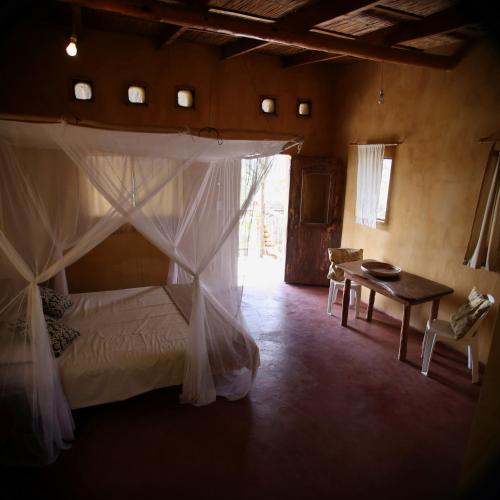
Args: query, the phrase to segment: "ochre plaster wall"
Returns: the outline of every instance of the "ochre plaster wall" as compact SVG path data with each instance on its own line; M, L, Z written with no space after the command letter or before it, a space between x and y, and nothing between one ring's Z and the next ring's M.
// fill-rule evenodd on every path
M485 293L491 293L500 301L500 274L465 267L462 263L468 241L484 169L491 144L479 144L478 139L499 130L500 90L500 68L498 56L491 48L484 45L475 48L454 71L447 72L386 64L384 69L385 105L377 104L380 79L380 65L376 63L363 63L337 68L334 90L336 97L334 118L337 125L335 153L348 160L346 198L343 225L342 246L365 248L365 258L373 258L397 264L405 270L448 285L455 289L454 295L442 299L439 317L445 319L464 301L472 286L476 285ZM391 142L404 141L396 150L390 187L388 223L373 229L355 224L355 214L357 160L355 147L348 147L349 142ZM487 360L498 304L483 326L480 341L480 359ZM429 312L429 305L415 307L412 313L412 325L423 331ZM377 295L375 306L396 317L401 317L400 305L390 300Z
M145 37L84 29L75 59L68 57L64 50L68 37L68 27L49 20L34 20L13 30L0 47L2 74L0 81L0 114L76 119L110 125L137 128L203 127L263 131L257 138L264 138L272 132L282 132L306 138L302 154L328 157L331 151L331 112L332 108L331 69L320 66L284 69L278 58L254 54L226 61L221 60L216 47L178 41L162 50L155 50L156 41ZM165 263L139 233L124 235L114 235L67 271L72 292L156 284L165 279ZM126 83L144 83L147 87L148 106L134 106L126 103ZM72 80L76 79L92 80L95 98L92 102L77 102L72 97ZM185 85L195 89L196 105L194 111L175 107L175 90L177 85ZM264 116L259 109L259 95L271 95L277 97L277 116ZM306 98L312 101L312 118L296 117L296 98ZM105 259L106 252L112 252L113 262ZM244 137L253 137L249 131Z
M166 284L169 266L169 258L160 251L136 231L133 229L126 232L120 232L113 234L89 252L78 261L66 269L69 289L73 293L130 288L144 286L160 286Z
M215 127L223 129L253 130L265 132L283 132L306 138L301 154L312 155L328 155L331 150L332 97L331 86L331 68L320 65L286 69L276 57L253 54L224 61L220 59L217 47L178 41L161 50L155 50L155 40L144 37L111 32L85 30L79 45L78 55L74 58L67 57L64 50L68 38L67 27L35 23L18 28L0 47L2 74L0 81L0 113L5 114L76 118L111 125L121 125L138 128L163 127ZM72 81L75 77L93 81L95 98L94 102L77 102L72 99ZM139 82L147 86L148 106L137 106L126 104L126 84ZM194 111L175 107L175 89L179 84L195 88L196 104ZM259 95L269 95L277 97L277 116L264 115L259 110ZM299 98L312 99L312 118L297 117L295 101Z

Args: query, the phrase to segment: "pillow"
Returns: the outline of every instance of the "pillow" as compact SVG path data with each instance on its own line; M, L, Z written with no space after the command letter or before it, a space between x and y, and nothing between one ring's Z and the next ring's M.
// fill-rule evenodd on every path
M459 308L450 318L450 323L456 339L462 338L479 318L488 311L492 304L491 303L486 296L482 295L476 287L473 287L468 297L468 301Z
M46 324L52 350L53 350L55 357L59 357L62 353L80 334L78 331L49 316L45 316ZM20 338L21 337L28 338L30 334L27 329L27 321L21 317L17 319L9 322L8 325L9 331Z
M63 352L80 334L78 331L47 315L45 319L52 349L54 353L55 357L59 357Z
M69 309L73 304L69 297L64 296L58 293L54 290L50 288L39 286L44 314L52 317L58 319L62 318L67 309Z
M27 322L23 317L18 317L17 319L9 321L7 324L8 331L12 334L17 336L21 336L26 338L29 337L29 333L27 329Z
M363 259L363 249L337 248L328 248L328 254L330 262L331 262L327 278L332 280L339 281L344 281L345 277L343 271L336 266L342 263L355 261Z

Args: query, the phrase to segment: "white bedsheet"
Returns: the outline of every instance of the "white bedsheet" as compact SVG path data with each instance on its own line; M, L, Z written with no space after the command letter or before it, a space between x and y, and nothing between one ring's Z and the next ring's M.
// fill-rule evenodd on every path
M185 344L189 327L163 288L158 286L122 290L76 294L71 295L74 304L61 321L79 331L81 335L70 345L58 359L62 382L69 405L73 409L122 400L156 388L182 384L183 377Z

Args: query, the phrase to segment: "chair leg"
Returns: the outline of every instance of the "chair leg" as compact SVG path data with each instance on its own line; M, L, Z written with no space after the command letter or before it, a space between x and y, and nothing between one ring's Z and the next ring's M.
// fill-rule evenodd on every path
M436 335L429 330L426 335L426 340L424 350L423 360L421 373L427 376L429 369L432 356L436 340Z
M479 381L479 371L478 354L478 350L476 345L472 344L473 345L469 345L469 349L471 361L470 362L472 370L472 383L478 383Z
M355 293L356 297L355 296L356 301L355 306L355 317L358 318L359 318L359 314L361 297L361 289L356 289Z
M428 329L426 328L424 332L423 340L422 341L420 357L423 359L427 336L428 334Z
M328 297L327 306L327 314L332 315L332 311L331 313L332 307L333 297L335 286L333 281L331 279L330 281L330 285Z
M472 350L471 345L469 345L467 346L468 364L468 369L471 370L472 368Z
M334 284L333 297L332 303L335 304L337 299L337 296L339 288L336 284Z
M351 306L355 305L356 297L356 290L351 287L350 294L350 300L349 305Z

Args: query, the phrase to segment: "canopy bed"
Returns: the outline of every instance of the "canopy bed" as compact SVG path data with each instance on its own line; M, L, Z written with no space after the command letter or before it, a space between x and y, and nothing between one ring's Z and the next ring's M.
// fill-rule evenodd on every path
M259 350L247 331L240 312L242 288L238 283L237 259L239 222L275 156L291 141L216 140L183 133L144 133L108 130L57 123L35 123L0 121L0 338L0 408L15 414L13 426L0 436L1 460L43 464L52 462L73 438L73 422L70 409L122 399L156 388L182 383L181 401L197 405L209 404L218 396L236 400L248 394L259 364ZM50 279L64 298L67 292L64 270L127 222L132 225L173 262L165 286L70 295L58 319L47 315L47 290L39 287ZM55 348L53 330L64 330Z

